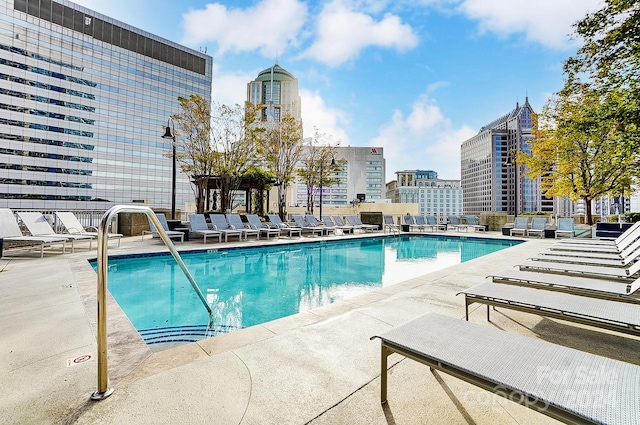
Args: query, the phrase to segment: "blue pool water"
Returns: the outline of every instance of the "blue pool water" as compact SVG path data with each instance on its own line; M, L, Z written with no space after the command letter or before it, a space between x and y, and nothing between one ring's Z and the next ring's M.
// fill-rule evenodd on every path
M422 275L514 245L516 241L417 235L403 235L396 237L386 237L293 244L275 246L202 251L180 254L213 310L213 329L206 330L209 319L208 313L175 260L169 255L110 257L108 271L108 289L135 327L149 344L164 342L186 342L202 339L206 335L214 335L262 323L311 309Z

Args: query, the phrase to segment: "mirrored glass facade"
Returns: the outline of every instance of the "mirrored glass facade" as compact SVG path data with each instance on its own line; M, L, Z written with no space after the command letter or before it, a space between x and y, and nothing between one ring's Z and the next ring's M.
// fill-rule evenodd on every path
M515 161L515 152L529 150L528 142L532 137L532 109L527 99L523 105L517 104L514 110L480 129L477 135L463 142L461 146L461 186L463 190L463 214L479 214L485 212L502 212L512 215L533 211L547 211L537 182L526 177L522 166ZM554 205L550 205L551 211Z
M200 95L211 102L212 58L64 0L3 0L0 4L0 205L18 209L42 209L59 210L106 209L115 204L145 202L154 207L170 208L172 176L171 141L161 138L169 117L179 111L178 96ZM184 209L184 204L194 202L189 180L178 170L176 185L176 209Z

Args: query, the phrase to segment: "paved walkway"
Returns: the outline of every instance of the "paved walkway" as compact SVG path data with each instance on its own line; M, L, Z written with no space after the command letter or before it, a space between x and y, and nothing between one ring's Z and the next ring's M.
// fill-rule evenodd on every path
M552 240L534 240L462 264L320 308L203 341L153 353L137 335L113 301L109 305L109 374L115 393L101 402L88 399L97 387L95 290L97 278L86 260L97 256L95 250L77 249L75 254L46 253L42 260L33 253L7 251L0 262L0 378L3 390L0 400L0 424L367 424L538 424L557 423L547 417L397 355L390 356L389 403L384 407L379 404L380 342L369 337L429 311L464 318L464 299L455 293L484 280L485 275L508 268L552 244ZM640 339L503 309L492 314L492 323L485 322L486 313L473 305L471 321L639 364ZM109 254L135 253L164 249L157 241L126 238L120 248L110 248ZM178 249L202 249L201 240L178 245Z

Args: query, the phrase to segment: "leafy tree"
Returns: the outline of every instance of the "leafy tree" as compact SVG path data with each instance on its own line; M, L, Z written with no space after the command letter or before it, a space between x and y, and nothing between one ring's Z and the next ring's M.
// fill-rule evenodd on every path
M598 91L604 102L608 105L606 118L614 122L617 131L632 150L637 151L640 144L638 130L640 123L640 91L638 85L640 74L640 44L639 40L640 16L640 2L636 0L605 0L603 7L599 10L588 15L574 25L575 32L585 42L576 55L565 63L564 68L567 78L564 90L577 90L583 84L583 80L588 83L592 89Z
M263 155L267 167L274 177L275 184L278 188L278 213L283 220L286 215L286 206L285 197L288 187L294 180L296 176L296 168L301 157L302 153L302 123L288 113L280 121L276 122L262 123L265 129L260 145L259 152Z
M587 223L592 225L591 201L605 195L612 195L628 192L633 180L640 170L635 151L630 151L631 147L617 129L615 117L612 117L611 110L616 108L615 103L600 97L598 92L592 90L587 84L580 86L581 92L560 92L550 100L536 120L533 140L528 143L531 149L530 155L519 151L518 161L527 167L527 176L531 178L540 178L540 185L547 197L568 197L574 201L581 199L585 201Z
M178 128L176 132L176 158L182 172L190 177L195 186L196 207L199 214L207 208L209 182L213 179L220 192L221 210L232 209L231 191L237 190L245 173L253 167L256 157L256 148L260 130L251 125L257 118L257 110L249 104L245 109L239 105L230 106L222 104L214 104L212 109L206 100L199 95L192 95L187 98L182 96L178 98L182 111L172 117Z
M582 198L585 202L587 223L592 225L591 201L601 196L627 194L640 175L639 159L640 139L638 132L640 121L640 99L637 82L640 75L638 32L640 21L640 3L636 0L605 0L604 6L594 13L589 14L574 25L576 35L585 41L583 45L564 65L566 80L563 89L551 98L538 118L534 133L534 140L530 142L531 154L519 152L517 159L528 167L528 177L541 179L541 188L546 191L546 196L568 197L574 201Z
M298 168L298 176L304 181L307 188L307 213L313 214L315 198L319 191L315 189L319 189L341 182L335 175L342 168L344 161L336 160L336 148L327 144L328 136L325 134L320 134L316 128L314 136L307 141L302 157L302 167Z
M194 192L196 203L197 212L202 213L205 209L205 201L207 197L207 189L210 177L214 170L214 152L210 143L210 108L205 99L198 95L192 95L188 97L178 97L178 101L181 107L181 112L171 116L177 127L175 136L176 146L176 160L182 172L190 177L195 186Z

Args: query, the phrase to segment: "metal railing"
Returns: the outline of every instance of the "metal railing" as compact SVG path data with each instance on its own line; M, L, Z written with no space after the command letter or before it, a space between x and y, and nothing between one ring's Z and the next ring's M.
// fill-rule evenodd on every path
M107 282L108 260L107 252L108 248L108 231L110 223L118 213L145 213L156 228L161 238L184 273L209 313L209 328L212 324L212 310L203 294L172 243L155 214L149 207L137 206L116 205L107 211L102 218L98 227L97 280L97 340L98 350L97 354L98 372L98 379L97 390L90 397L94 400L101 400L112 394L114 390L108 386L107 338Z

